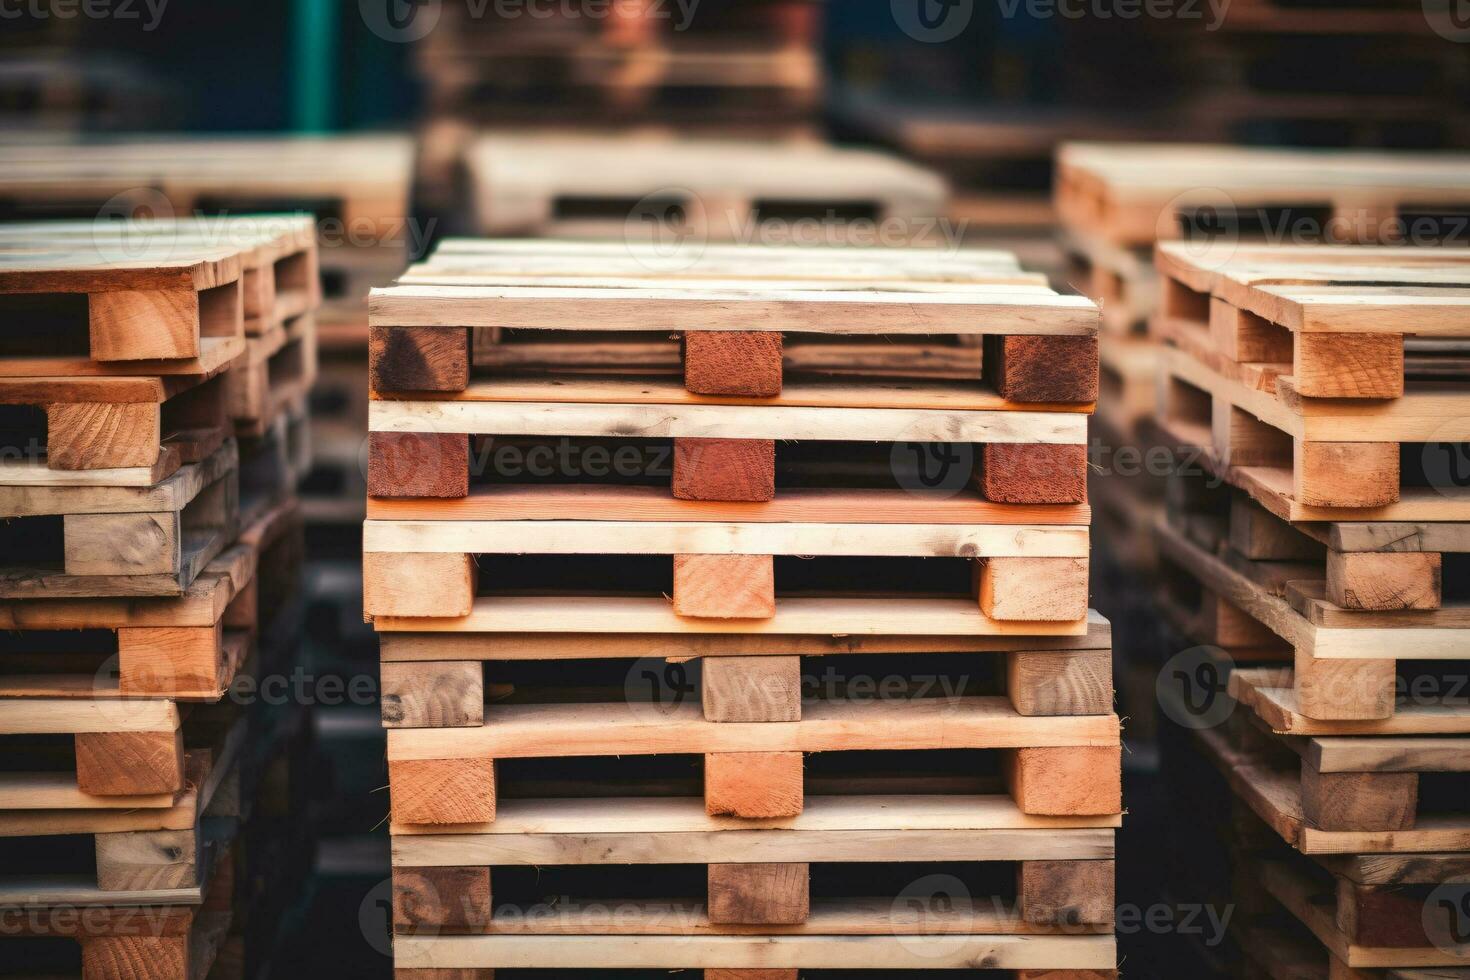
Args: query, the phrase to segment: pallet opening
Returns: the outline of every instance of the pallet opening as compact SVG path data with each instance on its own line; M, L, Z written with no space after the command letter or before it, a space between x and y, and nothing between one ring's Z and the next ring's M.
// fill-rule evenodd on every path
M282 196L260 195L205 194L196 199L192 212L197 215L220 217L247 214L282 216L292 215L313 217L319 226L326 221L342 222L346 215L346 203L343 198L331 196L289 195Z
M66 734L51 735L0 735L0 773L8 774L23 773L72 773L76 770L75 749L75 736ZM0 859L0 882L7 875L12 873L4 861ZM1 843L8 838L0 838Z
M615 221L637 226L659 227L673 229L688 229L690 200L682 195L656 195L639 198L611 196L587 196L563 195L553 198L551 209L553 220L570 222L583 221Z
M1288 243L1302 236L1311 239L1321 238L1334 212L1330 204L1303 204L1292 205L1228 208L1213 206L1180 210L1178 218L1181 237L1188 241L1249 240Z
M1434 244L1463 247L1470 244L1470 211L1462 204L1439 204L1415 202L1400 204L1397 210L1397 223L1396 232L1413 244Z
M0 405L0 461L31 461L45 459L48 433L47 413L42 407L31 405Z
M476 554L480 596L526 595L673 596L673 557L668 555L502 555ZM778 556L774 557L776 597L815 596L941 598L971 598L972 561L964 558L848 557L826 556L810 557Z
M163 439L202 444L212 447L219 444L228 423L224 385L226 376L221 375L170 397L160 405L160 429Z
M198 292L200 337L232 337L240 335L242 312L242 282L237 281Z
M278 302L287 297L291 297L291 308L305 308L314 287L310 252L302 251L276 260L273 267L275 282L275 292Z
M751 221L758 226L776 223L838 225L855 222L877 222L882 218L883 208L875 201L834 202L817 199L808 200L792 199L758 199L752 204Z
M5 963L0 966L0 977L13 976L17 977L56 976L77 977L83 975L82 946L74 940L56 935L7 935L5 942ZM35 916L40 928L36 931L54 931L45 924L49 916L41 912ZM63 921L75 917L77 909L69 907L60 911L59 918Z
M181 554L188 556L204 552L219 540L223 533L235 525L238 501L238 481L233 473L221 477L203 489L182 508L179 517Z
M73 357L86 358L90 356L89 302L86 294L14 294L0 295L0 321L6 325L0 332L0 357Z
M349 295L349 286L351 282L351 276L346 270L324 266L320 271L320 282L324 301L338 301L354 298Z
M1208 392L1176 377L1167 378L1162 407L1162 412L1167 425L1181 427L1181 435L1196 436L1201 429L1207 435L1212 425L1212 397ZM1198 444L1210 445L1207 439Z
M1176 279L1165 277L1161 280L1161 292L1159 309L1162 316L1207 326L1210 318L1211 298L1209 293L1192 289Z
M561 661L485 661L484 680L489 718L496 704L583 703L621 703L672 706L699 701L704 682L704 660L669 661L660 656L656 646L650 646L648 657L583 660L571 676ZM945 699L976 696L1000 696L1006 694L1005 657L999 655L942 653L891 655L833 654L800 658L799 696L805 705L830 700L861 701Z
M112 630L88 630L30 630L0 633L0 694L15 696L36 696L51 692L56 696L84 695L96 689L115 690L118 683L118 635Z
M1291 471L1294 465L1294 442L1290 435L1262 421L1242 409L1230 405L1228 432L1216 436L1216 450L1227 465L1277 468ZM1228 438L1228 446L1219 446L1220 436Z
M1470 443L1401 443L1400 448L1400 483L1401 487L1425 488L1439 492L1451 498L1463 497L1470 489Z
M11 877L41 877L52 878L64 875L81 875L95 881L96 869L96 857L92 835L56 835L50 836L0 838L0 883Z
M58 572L63 569L65 561L64 534L64 518L59 515L47 515L0 519L0 569L17 569Z

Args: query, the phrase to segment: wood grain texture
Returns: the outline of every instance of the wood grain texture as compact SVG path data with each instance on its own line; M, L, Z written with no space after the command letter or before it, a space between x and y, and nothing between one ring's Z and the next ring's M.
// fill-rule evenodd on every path
M392 815L395 823L414 824L435 824L490 823L495 820L496 790L494 763L492 759L429 759L425 760L389 760L389 772Z
M490 968L395 968L394 973L394 980L495 980L495 970Z
M470 468L468 435L458 434L403 432L370 432L369 436L368 491L369 496L386 498L405 497L452 499L465 497L469 494Z
M987 338L984 359L987 376L1000 395L1007 400L1020 402L1087 403L1096 401L1099 393L1100 361L1097 335L1066 336L1008 335Z
M192 975L190 971L190 942L187 936L120 935L90 938L82 942L82 976L87 980L188 980Z
M170 731L149 732L80 733L74 736L78 788L85 793L97 796L127 796L178 792L184 786L184 759L182 729Z
M1113 708L1112 656L1109 650L1065 652L1014 652L1007 656L1007 690L1012 704L1018 713L1028 716L1056 716L1108 714Z
M1395 398L1403 396L1405 360L1403 335L1350 333L1296 333L1292 375L1297 392L1308 397L1337 398Z
M703 973L703 980L798 980L800 971L792 969L705 969Z
M987 500L998 503L1021 504L1052 504L1087 503L1087 446L1066 445L987 443L982 445L978 488Z
M771 656L767 657L706 657L701 660L701 698L705 720L718 722L768 722L799 721L801 717L801 662L798 656Z
M704 758L704 792L706 813L712 816L725 815L752 819L795 816L801 813L804 807L803 754L799 752L732 752L706 754Z
M88 296L91 357L100 361L123 361L196 357L199 353L200 314L198 293L191 289L126 291L128 290L96 292Z
M224 633L221 624L209 627L137 627L118 631L118 663L120 688L127 695L177 695L195 697L218 697L229 678L223 675Z
M1320 720L1363 720L1386 719L1393 715L1396 695L1396 663L1393 659L1370 660L1320 659L1303 649L1297 649L1294 658L1294 683L1299 711L1307 717Z
M1326 572L1327 598L1342 608L1365 610L1438 610L1442 604L1442 562L1440 553L1347 553L1332 551L1327 553Z
M484 722L483 666L479 661L454 661L450 662L385 663L380 666L381 699L383 726L390 728L443 728L478 726Z
M1397 502L1400 498L1400 452L1398 443L1332 443L1295 440L1293 459L1293 495L1297 504L1312 507L1377 507Z
M780 394L782 386L783 346L781 333L776 332L690 331L682 335L685 389L698 394L773 397Z
M774 558L770 555L674 555L673 560L673 607L676 615L700 618L733 619L767 619L775 616Z
M181 551L180 519L178 514L70 514L63 516L65 569L69 575L130 575L169 574L180 569Z
M1114 861L1023 861L1017 866L1018 902L1023 920L1038 925L1074 926L1085 924L1111 924L1114 918L1115 866Z
M396 553L364 553L364 614L370 616L431 617L444 618L467 616L473 607L476 583L476 571L472 556L467 554L394 552Z
M158 459L161 449L161 412L158 404L149 402L107 403L76 402L47 405L47 461L50 469L83 470L151 466Z
M1323 831L1387 831L1412 829L1415 825L1418 796L1419 777L1417 773L1324 772L1304 761L1301 772L1301 799L1303 815L1309 824Z
M712 864L708 866L708 917L713 924L794 924L805 922L810 913L809 864Z
M1088 607L1088 560L1077 558L1048 558L1009 557L984 559L976 562L974 571L978 602L984 614L996 620L1009 621L1055 622L1080 620L1086 616Z
M1303 561L1321 560L1324 553L1323 545L1257 504L1245 493L1238 491L1232 494L1230 515L1229 538L1231 546L1244 557L1254 560Z
M677 499L733 502L770 501L775 497L775 440L736 439L675 438L671 492Z
M453 327L369 327L369 383L374 392L438 391L463 391L468 384L470 373L470 345L468 329Z
M488 927L492 914L491 878L489 867L421 867L395 868L392 873L393 915L395 931L448 928L482 932Z
M136 832L102 833L95 836L97 879L99 887L105 891L153 890L192 887L201 884L199 868L200 841L196 829Z
M1120 813L1122 808L1121 773L1121 748L1115 746L1024 748L1006 754L1006 773L1012 797L1023 812L1038 815L1099 815Z

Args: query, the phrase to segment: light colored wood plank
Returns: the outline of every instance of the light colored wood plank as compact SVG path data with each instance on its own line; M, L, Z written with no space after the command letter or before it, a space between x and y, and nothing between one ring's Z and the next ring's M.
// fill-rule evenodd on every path
M981 525L749 523L716 524L692 521L431 521L409 522L373 520L364 525L364 550L387 571L400 555L417 553L526 554L800 555L857 556L982 557L1015 561L1036 560L1040 566L1017 567L1013 576L996 583L999 590L1008 591L1025 582L1025 576L1046 576L1057 587L1069 583L1073 566L1052 573L1043 571L1048 560L1084 560L1089 553L1089 532L1083 527ZM1067 598L1086 600L1073 589ZM1071 619L1082 614L1069 608Z
M1086 417L1081 413L862 408L834 408L695 404L691 405L585 403L374 400L369 407L369 427L372 431L458 433L508 435L609 436L652 438L804 439L838 441L961 442L1037 444L1086 444Z
M793 752L917 748L1017 748L1038 746L1117 747L1119 739L1119 721L1114 715L1031 718L1018 715L1002 697L969 697L899 703L850 703L827 700L804 707L803 721L784 723L719 723L704 721L699 704L682 705L656 719L643 718L620 704L506 705L495 712L494 723L477 729L391 730L388 735L390 761L469 758L533 758L588 755L733 752Z
M972 599L908 599L897 602L883 599L778 599L776 615L765 621L692 620L675 615L669 602L661 598L528 597L477 598L467 616L447 618L377 615L374 627L380 632L578 633L585 632L660 634L721 633L815 634L889 636L907 634L934 636L1048 636L1085 635L1087 621L1030 623L1001 621L985 616ZM684 649L689 656L699 655L694 645Z

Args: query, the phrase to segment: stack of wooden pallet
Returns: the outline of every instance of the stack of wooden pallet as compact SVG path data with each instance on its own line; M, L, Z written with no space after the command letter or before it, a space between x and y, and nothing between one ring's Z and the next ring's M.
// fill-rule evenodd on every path
M307 581L321 621L360 622L358 534L365 490L359 454L366 436L367 408L362 381L366 368L367 296L370 286L391 282L434 227L413 220L410 199L415 148L408 138L378 136L286 139L255 137L208 139L178 136L132 137L97 141L52 141L0 147L0 218L42 220L167 214L195 218L203 235L217 235L225 226L220 217L261 212L294 212L314 216L318 249L277 260L274 278L245 269L248 356L240 371L222 382L242 434L256 434L282 411L292 420L301 418L303 385L309 386L312 418L311 467L301 485L302 507L315 544ZM306 302L315 307L316 354L305 350L292 312ZM328 643L341 648L342 631L337 630ZM134 221L128 234L141 235ZM257 265L275 260L259 255ZM278 311L274 325L266 313Z
M266 217L205 226L190 222L0 225L0 629L0 741L6 749L0 780L0 899L7 966L88 977L202 977L241 917L244 884L262 879L243 849L262 770L289 764L283 732L300 730L300 717L268 712L231 688L292 670L298 624L289 617L301 555L301 520L293 489L301 469L285 399L266 398L268 410L243 412L235 395L258 339L284 333L311 350L314 291L301 286L298 269L315 269L315 239L307 219ZM293 377L269 364L267 374L288 386ZM259 955L236 939L241 963Z
M632 124L753 135L808 133L814 126L822 95L823 73L818 49L823 5L817 0L760 0L756 2L715 2L682 8L649 0L635 0L601 7L602 16L564 6L560 16L544 11L492 9L466 2L446 3L437 25L418 46L418 66L428 88L430 113L476 124L620 127Z
M935 245L950 244L937 237L948 189L938 175L883 153L838 148L816 143L771 144L747 141L624 136L490 134L476 139L465 155L480 234L661 240L670 246L696 241L817 244L846 233L860 244L905 244L908 236Z
M1464 786L1470 731L1465 669L1470 665L1470 623L1465 614L1470 517L1464 454L1470 431L1462 406L1470 325L1470 251L1444 248L1244 248L1198 252L1182 244L1164 244L1157 255L1163 295L1154 330L1169 343L1161 352L1161 428L1197 465L1195 477L1182 476L1158 531L1164 574L1163 607L1218 678L1229 675L1230 729L1204 727L1196 742L1228 783L1243 813L1228 836L1236 852L1236 898L1253 917L1245 947L1249 956L1299 965L1294 977L1465 976L1464 875L1470 838Z
M1074 285L1103 306L1102 368L1105 396L1097 419L1099 436L1112 453L1129 446L1145 454L1161 446L1153 426L1160 339L1142 336L1157 304L1158 285L1152 253L1155 242L1183 240L1195 245L1387 244L1465 241L1470 197L1470 156L1253 149L1221 146L1133 144L1067 144L1059 153L1056 204L1063 223L1063 242L1072 259ZM1155 559L1150 530L1162 496L1161 480L1129 477L1094 481L1100 527L1134 568L1149 570ZM1103 470L1144 469L1116 456L1104 461Z
M1096 392L1096 309L1085 299L1060 296L1000 254L889 250L713 247L679 267L653 246L459 241L372 298L370 494L365 540L365 607L380 634L392 810L396 967L488 978L496 968L577 971L691 969L710 977L793 978L803 970L997 969L1017 977L1113 977L1113 834L1121 815L1119 721L1112 711L1109 625L1088 610L1084 426ZM481 339L524 329L603 357L604 364L483 362ZM651 332L676 339L682 359L636 360L650 345L620 340Z

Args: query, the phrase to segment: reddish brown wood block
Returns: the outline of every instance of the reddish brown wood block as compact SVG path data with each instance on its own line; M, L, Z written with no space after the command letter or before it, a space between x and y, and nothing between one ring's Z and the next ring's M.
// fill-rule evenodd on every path
M986 499L999 503L1034 504L1078 504L1087 502L1087 446L1081 445L1016 444L984 444L982 448L978 488Z
M375 497L463 498L469 494L469 435L413 432L371 432L369 436L368 493Z
M389 760L389 771L392 817L395 822L410 824L453 824L494 822L496 810L496 787L493 759L436 759L432 760Z
M1096 401L1098 396L1100 366L1098 340L1095 335L1068 336L1008 335L987 338L984 355L987 375L999 394L1010 401L1045 403L1086 403Z
M411 931L422 928L448 928L482 932L489 924L492 912L490 870L486 867L422 867L418 868L394 868L392 875L393 906L395 931Z
M674 444L672 495L678 499L740 502L773 500L775 493L775 440L676 438Z
M782 334L772 331L691 331L684 334L684 368L686 389L699 394L768 397L779 395L782 387Z
M181 730L163 732L78 733L74 737L78 787L82 792L99 796L113 796L176 793L184 786L184 756Z
M748 753L709 753L704 759L704 779L706 810L709 815L727 815L753 819L797 816L804 808L803 754L799 752L752 752Z
M371 327L369 335L369 371L372 390L380 392L431 391L462 391L467 387L470 373L470 352L468 328L414 327Z
M711 923L726 924L798 924L806 921L809 915L809 865L804 863L712 864L708 866L708 916Z
M728 619L765 619L775 615L774 559L769 555L675 555L674 560L673 593L674 612L681 616Z
M1070 746L1016 749L1007 754L1006 771L1012 797L1023 813L1038 815L1110 815L1122 812L1121 769L1121 746Z

